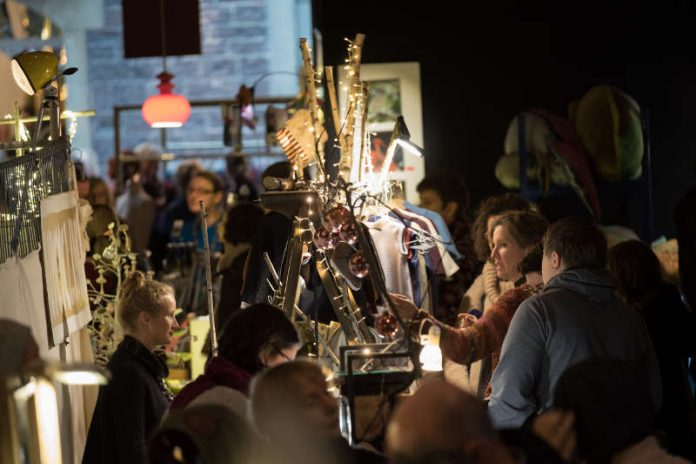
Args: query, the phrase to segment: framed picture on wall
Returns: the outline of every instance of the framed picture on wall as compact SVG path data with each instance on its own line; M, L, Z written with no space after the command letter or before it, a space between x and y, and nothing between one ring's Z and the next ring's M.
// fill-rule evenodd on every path
M420 76L420 66L418 62L404 62L400 63L364 64L360 67L361 80L366 81L369 87L367 128L371 135L370 151L374 172L380 172L383 167L387 149L397 117L403 115L410 133L412 142L427 149L424 144ZM424 158L418 158L404 152L398 149L389 168L389 179L400 180L404 182L406 198L414 203L418 198L416 186L425 174ZM342 114L345 114L345 95L341 95ZM344 80L343 69L339 80Z

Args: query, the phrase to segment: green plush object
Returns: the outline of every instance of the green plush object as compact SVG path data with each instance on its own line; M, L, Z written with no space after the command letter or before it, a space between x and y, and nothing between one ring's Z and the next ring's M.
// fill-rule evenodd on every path
M643 136L640 115L640 108L634 99L616 87L605 85L592 87L571 109L570 117L583 144L592 158L599 176L610 181L634 180L642 176Z

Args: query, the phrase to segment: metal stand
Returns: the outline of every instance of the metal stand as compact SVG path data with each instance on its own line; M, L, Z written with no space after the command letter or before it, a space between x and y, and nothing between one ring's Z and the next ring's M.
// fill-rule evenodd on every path
M363 345L341 347L341 371L338 375L342 381L341 388L341 393L346 402L348 411L343 417L349 421L342 429L348 431L347 438L351 445L355 445L360 440L356 436L355 396L379 395L391 398L407 389L416 377L416 370L399 367L384 367L367 371L362 368L356 370L353 365L357 361L362 361L361 366L372 364L377 360L382 361L387 360L403 362L411 359L410 351L394 352L383 352L389 348L389 344L365 344Z

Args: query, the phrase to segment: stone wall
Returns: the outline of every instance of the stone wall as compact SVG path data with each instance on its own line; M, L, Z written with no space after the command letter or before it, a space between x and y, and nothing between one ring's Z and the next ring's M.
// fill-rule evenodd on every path
M174 76L175 92L185 96L190 100L234 99L241 84L250 85L270 69L269 61L272 55L268 45L269 25L267 0L200 0L201 54L167 58L167 67ZM114 132L113 107L120 105L140 105L148 96L156 93L158 81L155 76L162 70L162 58L138 58L124 59L121 2L117 0L104 0L104 29L87 31L87 52L90 82L89 86L91 106L97 110L97 116L91 119L92 145L100 160L102 175L108 158L114 154ZM231 149L222 146L222 125L220 108L193 108L191 118L183 128L167 130L167 144L176 151L195 142L210 148L200 152L223 153ZM141 142L160 143L160 130L148 128L138 110L121 113L121 149L132 148ZM265 79L256 89L256 96L272 95L274 79ZM244 131L245 147L264 136L262 125L253 132ZM196 147L188 150L195 153Z

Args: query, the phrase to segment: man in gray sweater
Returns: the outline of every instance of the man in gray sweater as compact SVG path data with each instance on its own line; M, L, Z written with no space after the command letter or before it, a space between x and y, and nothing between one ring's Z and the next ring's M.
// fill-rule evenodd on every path
M544 251L542 270L545 287L541 294L532 297L522 303L513 317L502 347L500 361L493 376L489 412L496 428L518 428L535 414L552 406L554 386L566 368L592 357L611 358L629 361L639 368L650 388L655 410L660 406L661 386L657 360L643 320L636 311L622 303L615 294L611 278L605 267L607 246L605 236L591 221L579 218L565 218L551 225L543 239Z

